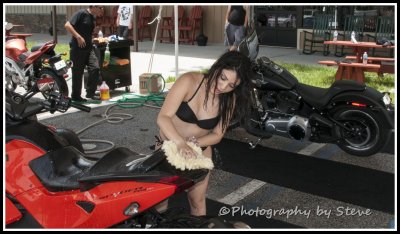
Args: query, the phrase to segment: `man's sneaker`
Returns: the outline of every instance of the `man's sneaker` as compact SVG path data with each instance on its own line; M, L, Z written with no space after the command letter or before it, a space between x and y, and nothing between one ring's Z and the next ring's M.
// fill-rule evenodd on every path
M87 99L80 97L76 98L72 98L72 101L77 102L86 102L87 100Z
M86 98L93 100L101 100L100 96L95 95L91 96L86 95Z

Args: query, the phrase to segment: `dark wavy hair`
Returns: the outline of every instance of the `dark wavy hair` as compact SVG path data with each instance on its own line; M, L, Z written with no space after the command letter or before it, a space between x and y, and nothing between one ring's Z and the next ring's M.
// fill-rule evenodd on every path
M238 80L240 80L240 84L234 88L232 92L220 94L219 99L219 111L222 121L222 127L224 130L229 126L229 122L232 117L240 119L245 116L248 109L251 84L250 80L251 62L249 58L237 51L230 51L225 53L212 65L207 74L205 74L206 78L206 93L204 105L206 107L212 85L214 83L214 90L217 86L218 78L220 77L223 69L236 71Z

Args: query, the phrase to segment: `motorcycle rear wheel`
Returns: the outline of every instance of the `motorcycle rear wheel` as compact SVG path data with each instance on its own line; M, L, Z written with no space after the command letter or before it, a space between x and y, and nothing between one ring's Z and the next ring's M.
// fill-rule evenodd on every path
M352 155L365 157L366 156L370 156L380 151L385 144L388 133L389 130L383 127L382 120L376 112L366 108L357 108L348 106L344 106L335 109L333 118L343 124L347 127L352 129L352 131L348 131L345 129L338 127L335 129L335 133L341 138L337 144L342 150Z
M54 91L63 94L64 96L68 96L69 92L67 83L64 77L57 75L54 71L47 69L45 69L40 72L38 81L40 82L41 79L49 79L49 81L43 83L37 84L38 88L46 100L48 98L50 93Z

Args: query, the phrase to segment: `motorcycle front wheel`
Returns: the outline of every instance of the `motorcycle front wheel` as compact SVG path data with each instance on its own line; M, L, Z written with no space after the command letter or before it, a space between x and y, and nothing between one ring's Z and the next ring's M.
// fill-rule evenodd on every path
M358 108L348 106L340 107L335 109L333 118L348 128L347 130L338 126L335 130L336 135L341 138L337 144L342 150L352 155L359 156L370 156L380 151L384 147L389 130L384 128L382 122L383 121L376 112L366 108Z
M39 77L37 81L37 87L44 97L46 99L48 98L50 93L54 91L62 94L67 97L69 92L67 83L64 77L57 75L54 71L47 69L45 69L40 72Z
M213 229L218 229L222 228L227 229L250 229L250 226L245 223L238 221L230 221L220 218L222 217L200 216L195 216L183 214L179 216L169 220L165 220L158 225L157 228L190 228Z

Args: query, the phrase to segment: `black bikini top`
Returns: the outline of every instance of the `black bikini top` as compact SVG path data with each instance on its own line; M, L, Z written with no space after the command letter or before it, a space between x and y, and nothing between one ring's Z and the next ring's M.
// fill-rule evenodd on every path
M210 119L198 120L195 114L188 104L193 98L196 95L204 80L204 77L199 86L193 95L187 102L183 101L179 107L176 113L176 117L177 115L182 121L190 123L194 123L197 124L200 128L205 129L211 130L212 129L218 124L220 117L220 115Z

